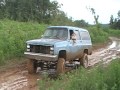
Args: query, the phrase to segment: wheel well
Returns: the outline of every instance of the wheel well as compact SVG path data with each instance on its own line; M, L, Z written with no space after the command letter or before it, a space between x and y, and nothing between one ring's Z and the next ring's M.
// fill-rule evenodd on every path
M61 50L60 52L59 50L59 57L57 58L62 58L66 59L66 51L65 50Z
M85 48L84 53L88 54L88 49L86 49Z

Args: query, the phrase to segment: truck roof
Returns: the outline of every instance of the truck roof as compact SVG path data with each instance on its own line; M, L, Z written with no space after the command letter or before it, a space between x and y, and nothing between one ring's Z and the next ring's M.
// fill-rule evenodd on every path
M74 29L82 31L87 31L87 30L82 28L71 26L50 26L47 28L63 28L72 29L76 30Z

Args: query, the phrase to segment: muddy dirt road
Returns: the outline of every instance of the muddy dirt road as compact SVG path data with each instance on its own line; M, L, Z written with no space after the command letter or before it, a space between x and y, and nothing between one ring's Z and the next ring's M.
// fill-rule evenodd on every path
M100 48L100 49L94 51L92 55L89 56L89 66L93 66L98 63L101 62L104 64L106 64L110 62L112 60L118 58L120 58L120 39L115 38L111 37L110 39L112 40L112 43L104 48Z
M1 72L0 73L0 90L38 90L37 81L42 78L42 75L39 73L32 75L28 74L25 62L24 64L17 66L13 68L8 69ZM111 38L112 42L111 44L105 47L94 51L92 55L88 57L90 58L89 62L89 66L93 66L98 63L102 61L104 65L105 64L108 63L113 59L118 58L120 58L120 39L115 38Z

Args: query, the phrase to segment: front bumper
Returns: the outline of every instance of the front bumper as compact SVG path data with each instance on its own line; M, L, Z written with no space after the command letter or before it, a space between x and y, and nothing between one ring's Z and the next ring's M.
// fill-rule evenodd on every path
M52 55L39 53L28 52L24 52L25 57L30 58L28 59L33 59L43 61L57 61L58 57L57 55Z

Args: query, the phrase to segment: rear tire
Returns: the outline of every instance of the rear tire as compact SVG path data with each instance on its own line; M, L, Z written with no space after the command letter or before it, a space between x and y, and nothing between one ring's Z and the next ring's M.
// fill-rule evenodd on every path
M88 66L88 56L85 52L83 56L80 60L80 64L85 68L89 67Z
M59 58L57 64L57 74L63 74L65 71L65 59L63 58Z
M35 73L36 73L37 65L36 64L36 60L30 59L29 59L27 63L28 73L32 74Z

